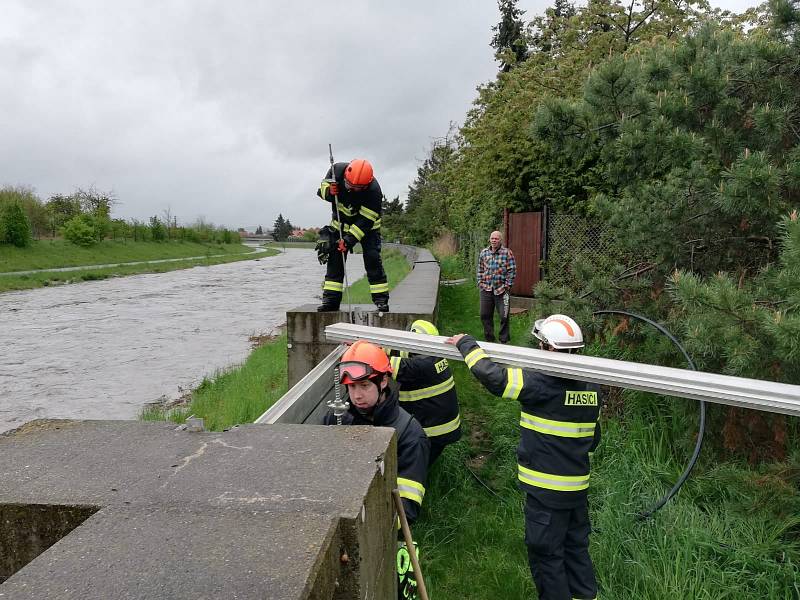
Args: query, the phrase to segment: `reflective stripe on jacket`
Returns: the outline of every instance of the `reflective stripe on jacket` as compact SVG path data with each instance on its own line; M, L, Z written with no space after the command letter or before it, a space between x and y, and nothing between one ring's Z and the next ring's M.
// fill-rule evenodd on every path
M552 508L571 508L585 502L590 472L589 454L596 446L600 433L597 421L601 402L598 386L574 380L554 377L530 370L494 364L472 336L464 336L457 346L474 376L494 395L521 402L520 441L518 448L518 481L521 488Z
M331 202L332 216L331 226L338 231L341 223L343 233L351 233L359 242L371 231L379 231L381 226L382 203L383 195L377 179L373 179L367 189L359 192L347 190L345 185L344 172L349 163L334 163L333 168L339 189L338 200L340 222L337 218L336 208L333 195L329 191L330 185L327 180L331 178L331 168L326 174L317 191L317 195L326 201Z
M398 383L400 387L399 399L403 408L413 415L422 425L427 436L437 438L437 442L448 444L457 441L461 436L461 425L457 395L452 374L446 359L439 357L419 355L399 356L397 351L391 351L390 360L393 370L392 376Z

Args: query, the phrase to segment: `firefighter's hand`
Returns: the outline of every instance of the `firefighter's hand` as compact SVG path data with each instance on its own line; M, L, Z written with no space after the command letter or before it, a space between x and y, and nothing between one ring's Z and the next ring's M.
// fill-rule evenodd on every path
M340 244L338 247L341 252L353 252L353 249L358 242L358 241L353 235L349 233L344 235L342 240L340 240ZM343 249L341 245L343 241L344 247Z
M338 196L339 192L339 188L338 183L334 180L330 181L329 182L329 191L330 195L334 196Z
M347 253L348 249L346 243L344 239L339 239L337 243L337 250L342 253Z
M445 340L445 343L457 346L458 344L465 335L465 334L461 333L463 334L458 334L451 337Z

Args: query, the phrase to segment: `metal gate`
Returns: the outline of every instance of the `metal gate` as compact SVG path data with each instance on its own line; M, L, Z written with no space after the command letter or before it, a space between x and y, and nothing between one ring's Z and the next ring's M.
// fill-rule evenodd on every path
M515 257L517 270L515 282L511 291L512 295L532 297L533 293L533 287L541 280L542 236L542 212L511 213L505 208L504 213L504 238L506 246L511 250Z

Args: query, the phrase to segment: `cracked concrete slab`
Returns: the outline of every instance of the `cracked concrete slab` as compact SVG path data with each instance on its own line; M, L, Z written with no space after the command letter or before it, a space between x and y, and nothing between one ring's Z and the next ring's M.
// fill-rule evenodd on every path
M395 531L390 493L396 476L394 430L368 427L337 428L293 425L246 425L222 433L177 431L173 424L111 421L37 421L0 436L0 556L19 555L16 561L0 561L0 598L40 599L45 598L362 598L366 589L381 590L375 597L391 597L394 592L393 551ZM65 531L48 537L32 526L38 521L45 530L56 522Z

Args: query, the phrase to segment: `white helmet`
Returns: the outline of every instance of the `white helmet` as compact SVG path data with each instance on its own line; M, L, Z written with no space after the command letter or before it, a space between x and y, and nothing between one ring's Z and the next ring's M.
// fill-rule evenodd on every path
M561 350L576 349L584 346L583 338L581 330L577 323L571 317L561 314L555 314L544 319L540 319L536 321L531 333L537 338L554 349Z

